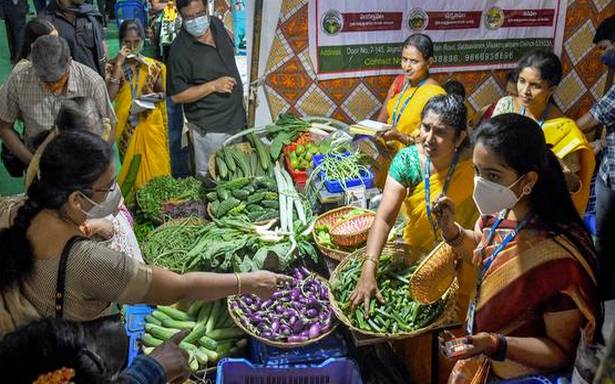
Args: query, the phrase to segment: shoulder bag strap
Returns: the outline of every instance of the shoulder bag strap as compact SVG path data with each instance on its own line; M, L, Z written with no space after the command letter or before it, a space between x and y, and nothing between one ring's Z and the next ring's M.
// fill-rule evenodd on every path
M70 251L75 243L82 240L87 239L82 236L74 236L67 242L63 250L58 268L57 282L56 286L55 301L55 310L56 318L63 318L64 304L65 286L66 272L66 268Z

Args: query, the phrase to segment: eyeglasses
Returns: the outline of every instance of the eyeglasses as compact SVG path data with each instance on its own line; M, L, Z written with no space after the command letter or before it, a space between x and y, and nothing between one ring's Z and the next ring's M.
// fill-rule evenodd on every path
M109 193L110 192L114 192L117 187L117 184L115 180L114 180L112 185L108 188L90 188L84 189L85 191L98 192L105 192Z

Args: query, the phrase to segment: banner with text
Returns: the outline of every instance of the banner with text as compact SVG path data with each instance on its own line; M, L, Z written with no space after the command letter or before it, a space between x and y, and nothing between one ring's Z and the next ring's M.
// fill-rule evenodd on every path
M308 29L310 56L315 67L318 79L330 79L400 73L401 51L404 40L413 33L423 33L429 35L434 43L434 63L431 72L470 71L512 68L526 51L536 48L552 50L557 54L561 54L567 4L567 0L455 0L390 0L378 2L371 0L310 0L309 5Z

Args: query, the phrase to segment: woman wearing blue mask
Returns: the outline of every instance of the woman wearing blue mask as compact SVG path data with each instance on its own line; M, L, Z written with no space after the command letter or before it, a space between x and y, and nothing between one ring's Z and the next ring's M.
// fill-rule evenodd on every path
M156 304L169 304L184 300L215 300L242 291L269 298L280 282L288 281L288 277L265 271L238 274L188 273L182 275L138 262L124 253L111 250L100 243L83 238L80 226L88 219L105 217L117 209L120 192L116 182L111 147L100 137L85 131L61 133L49 143L40 159L40 173L27 191L28 199L19 210L12 226L0 231L0 290L3 294L18 288L40 317L54 317L83 322L97 334L102 343L107 343L106 353L113 370L119 370L124 364L127 351L127 341L122 322L110 303L129 304L141 303ZM0 336L11 330L4 317L0 323ZM13 328L24 323L12 324Z
M481 382L521 377L530 374L570 373L581 334L588 343L600 329L599 310L596 293L595 268L595 252L589 235L585 229L567 190L563 173L556 157L547 146L542 130L532 119L516 114L502 114L481 125L475 135L473 157L475 176L473 197L481 215L474 230L464 229L454 222L455 205L445 196L440 197L434 208L445 241L455 249L457 255L474 263L479 271L475 295L469 307L465 330L466 336L460 340L466 349L452 357L457 361L449 383Z
M110 96L114 101L117 123L115 131L115 138L119 151L122 164L117 182L124 187L129 172L136 157L140 155L140 162L133 188L140 188L149 180L156 177L169 175L171 171L168 138L168 130L167 111L165 99L166 85L166 68L164 64L153 59L143 56L142 51L145 38L143 27L139 20L126 20L120 26L119 37L122 48L115 59L107 65L106 82Z

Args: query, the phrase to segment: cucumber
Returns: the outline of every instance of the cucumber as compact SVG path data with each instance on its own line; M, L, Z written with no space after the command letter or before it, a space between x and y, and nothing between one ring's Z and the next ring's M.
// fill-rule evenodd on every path
M147 347L156 347L160 345L165 341L158 339L147 333L145 333L142 338L143 345Z
M217 174L221 177L219 178L226 179L228 176L228 169L225 163L221 158L217 157L216 156L215 160L218 173Z
M163 327L176 329L181 330L192 330L196 325L197 324L193 321L166 320L162 321Z
M199 338L199 344L204 347L210 350L217 350L218 346L218 342L211 338L205 335Z
M207 365L208 361L208 356L205 352L198 348L197 348L195 352L195 357L201 367Z
M206 324L206 328L207 330L206 334L209 334L213 329L218 316L220 316L220 311L223 305L223 300L218 300L214 302L212 310L210 315Z
M156 348L152 347L147 347L143 348L143 353L146 355L150 355L153 351Z
M221 149L223 157L229 172L233 173L235 172L237 168L232 156L229 148L225 146L224 145Z
M187 311L187 313L191 318L196 319L196 318L200 312L201 307L205 304L204 302L196 300L189 307Z
M192 330L183 340L183 342L185 342L193 344L203 336L205 335L206 331L206 324L202 322L200 322L196 324L196 325Z
M212 331L207 333L207 336L217 341L228 339L236 338L244 336L244 332L240 329L235 327L225 328L212 330Z
M173 307L167 306L157 306L157 309L162 312L174 319L176 320L183 321L189 321L194 320L192 317L185 312L179 310Z
M208 361L212 362L216 362L219 358L219 355L215 352L203 347L201 347L197 348L207 355L208 359Z
M158 310L154 310L151 314L152 317L160 321L161 323L166 320L173 320L173 318Z
M195 353L193 352L195 352L197 348L195 345L188 343L184 342L180 342L179 345L179 347L189 352Z
M211 310L213 306L213 302L208 302L203 304L197 317L197 322L201 323L202 322L206 322L209 317Z
M248 203L251 204L257 203L262 200L265 196L265 192L258 192L249 196L247 200Z
M220 203L215 215L219 218L223 217L232 209L240 204L239 200L233 197L231 197Z
M256 176L257 172L257 168L259 167L257 154L254 152L253 151L250 155L250 159L249 159L251 174L254 176Z
M145 331L149 334L156 338L164 341L169 339L175 335L176 333L181 332L177 329L171 329L160 326L153 324L145 324Z
M151 315L146 315L144 319L146 323L154 324L160 326L162 325L162 322Z
M196 355L196 351L191 354L192 355L189 354L190 357L189 362L189 367L192 372L194 372L198 371L199 367L199 362L195 355Z
M252 175L249 163L249 157L242 151L238 149L233 149L231 153L236 163L238 168L241 169L242 172L245 177L252 176Z

